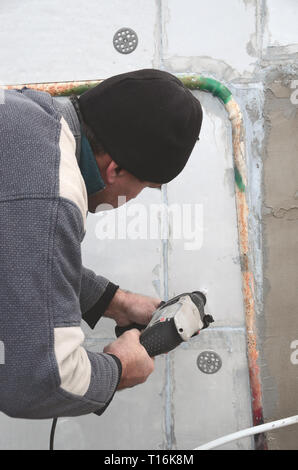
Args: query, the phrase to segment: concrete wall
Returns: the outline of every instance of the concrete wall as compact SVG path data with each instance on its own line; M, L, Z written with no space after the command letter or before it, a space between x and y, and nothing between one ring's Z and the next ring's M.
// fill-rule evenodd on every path
M200 0L128 1L89 0L84 6L77 0L43 0L2 0L0 8L0 82L7 83L96 79L143 67L161 68L174 73L196 72L220 80L231 89L243 112L246 136L250 238L255 286L255 298L265 421L297 414L297 314L297 157L297 105L291 84L297 77L298 38L297 29L298 4L293 0L209 0L208 4ZM175 239L173 232L173 221L164 215L158 219L163 230L169 230L169 240L100 240L100 214L88 216L87 234L83 244L83 260L86 265L127 289L164 298L193 289L205 289L208 297L207 307L216 319L215 325L176 351L156 359L156 370L146 384L118 393L102 417L91 416L59 419L56 434L56 448L103 449L189 449L220 436L250 426L252 422L246 346L246 339L237 232L230 125L222 104L207 93L195 93L203 105L204 121L200 139L184 172L161 191L146 189L136 201L148 209L157 203L198 205L201 218L192 220L201 229L197 249L186 249L187 238ZM2 414L0 418L0 449L47 448L50 421L11 420ZM114 323L104 318L92 332L85 324L86 346L96 352L114 337ZM113 34L123 26L134 28L140 43L132 54L120 55L112 45ZM222 367L216 374L206 375L197 368L196 362L199 352L212 349L221 357ZM269 448L297 448L298 430L294 426L269 435ZM230 449L248 449L253 447L252 439L243 439L224 447ZM118 209L117 216L129 217L129 206Z
M260 331L263 355L263 389L265 414L272 419L297 414L298 366L297 356L298 346L297 336L298 329L297 302L298 270L297 256L298 250L298 210L297 199L298 177L298 150L297 127L298 121L297 104L291 102L292 90L289 86L289 76L285 71L269 82L266 89L266 100L265 111L268 121L266 153L264 155L264 198L263 215L265 259L264 268L264 316ZM288 427L270 435L270 447L274 449L297 449L298 429Z

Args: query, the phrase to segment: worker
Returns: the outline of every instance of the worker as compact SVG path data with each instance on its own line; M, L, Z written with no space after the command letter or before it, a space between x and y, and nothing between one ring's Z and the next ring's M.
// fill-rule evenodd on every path
M200 103L178 78L163 70L143 69L111 77L77 97L73 96L64 102L47 93L27 88L6 90L0 109L1 145L0 202L0 339L5 349L5 360L0 363L0 411L12 417L35 419L82 415L90 413L102 414L112 400L116 391L143 383L154 369L154 361L139 342L140 331L132 329L104 348L103 352L90 352L83 347L82 317L93 329L102 316L112 318L120 327L135 323L147 325L162 299L129 292L82 265L81 244L85 234L87 212L94 213L101 204L109 204L116 209L120 195L128 201L137 196L145 187L158 188L175 178L183 169L199 136L203 113Z

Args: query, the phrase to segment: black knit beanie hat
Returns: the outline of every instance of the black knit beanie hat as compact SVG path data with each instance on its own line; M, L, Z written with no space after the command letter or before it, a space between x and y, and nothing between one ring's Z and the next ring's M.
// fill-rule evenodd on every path
M142 181L165 184L176 177L183 169L192 151L200 132L202 120L202 109L200 103L177 77L167 72L154 69L143 69L111 77L81 95L79 99L80 110L84 121L90 127L98 141L102 143L105 150L118 165Z

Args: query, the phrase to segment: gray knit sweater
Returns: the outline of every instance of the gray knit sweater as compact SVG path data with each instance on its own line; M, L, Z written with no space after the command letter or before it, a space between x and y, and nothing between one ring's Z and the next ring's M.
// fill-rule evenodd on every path
M81 243L85 234L88 208L86 188L78 165L80 138L79 124L71 103L61 104L46 93L25 89L5 91L4 104L0 104L0 221L0 340L5 349L5 364L0 363L0 410L10 416L24 418L45 418L80 415L95 412L101 414L112 399L120 378L121 370L120 361L112 355L87 351L82 345L85 338L81 328L82 314L92 327L101 316L115 292L115 286L106 279L83 267L81 259Z

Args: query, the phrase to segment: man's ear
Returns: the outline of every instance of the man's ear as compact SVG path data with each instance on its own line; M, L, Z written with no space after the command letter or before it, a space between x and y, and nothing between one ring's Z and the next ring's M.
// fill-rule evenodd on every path
M106 179L108 184L113 184L119 173L119 167L117 163L112 160L108 165L106 169Z

